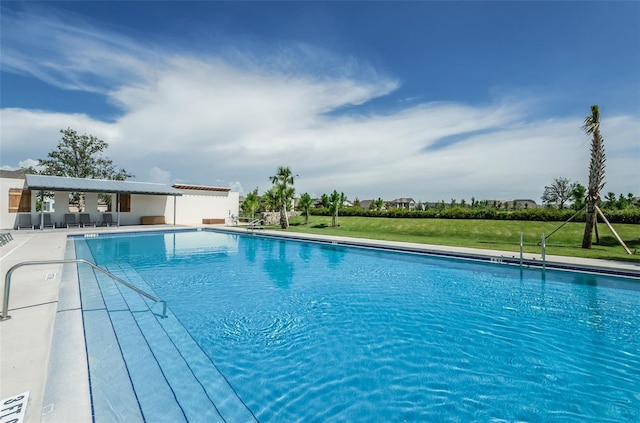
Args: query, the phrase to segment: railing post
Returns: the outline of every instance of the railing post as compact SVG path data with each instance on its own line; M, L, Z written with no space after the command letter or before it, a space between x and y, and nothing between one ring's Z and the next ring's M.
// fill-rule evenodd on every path
M543 232L541 236L542 256L542 265L543 271L546 270L546 245L545 236Z
M520 232L520 268L522 268L523 264L523 232Z

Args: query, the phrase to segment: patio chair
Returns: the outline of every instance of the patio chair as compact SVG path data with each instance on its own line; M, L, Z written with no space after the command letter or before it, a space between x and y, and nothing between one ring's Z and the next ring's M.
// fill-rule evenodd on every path
M35 225L32 222L32 220L31 213L24 213L18 215L18 219L17 228L19 230L22 228L29 228L34 229Z
M63 226L64 224L68 228L75 226L80 227L80 225L76 220L75 214L71 213L68 213L64 215L64 219Z
M44 228L48 227L55 228L55 226L52 222L51 219L51 215L48 213L44 213L43 216L43 220L42 227Z
M113 220L112 215L111 213L103 213L102 215L102 219L101 226L105 226L109 227L114 224Z
M90 216L90 214L86 213L81 213L79 216L79 224L83 226L81 227L87 227L87 225L91 225L94 227L96 226L95 222L92 222Z

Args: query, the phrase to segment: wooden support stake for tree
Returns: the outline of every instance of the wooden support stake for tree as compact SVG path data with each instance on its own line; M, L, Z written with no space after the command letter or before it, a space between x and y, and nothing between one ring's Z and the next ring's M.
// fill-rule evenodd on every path
M603 213L597 205L595 205L595 208L599 215L604 221L615 236L618 241L624 248L626 252L630 255L632 254L631 252L616 232Z

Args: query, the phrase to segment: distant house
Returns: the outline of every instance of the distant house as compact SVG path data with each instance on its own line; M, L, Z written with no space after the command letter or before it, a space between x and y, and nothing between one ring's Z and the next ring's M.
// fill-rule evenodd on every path
M508 203L511 209L525 209L538 208L539 206L534 200L528 199L516 199Z
M413 198L398 198L389 202L391 207L394 208L406 209L413 210L416 208L416 204L417 204Z
M361 200L360 202L360 206L363 210L367 210L371 209L374 200Z

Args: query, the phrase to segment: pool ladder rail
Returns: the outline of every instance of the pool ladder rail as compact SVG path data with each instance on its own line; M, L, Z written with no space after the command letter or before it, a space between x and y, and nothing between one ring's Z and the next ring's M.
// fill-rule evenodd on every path
M255 219L248 223L247 231L252 231L252 232L258 229L263 230L264 230L264 219L260 218L259 219Z
M19 268L25 266L53 264L67 264L72 263L85 264L106 275L115 281L133 290L139 294L157 303L161 303L163 307L161 317L166 319L166 302L144 291L104 269L84 259L64 259L62 260L24 261L26 262L17 263L8 270L5 276L4 296L3 303L2 313L0 317L0 321L8 320L12 317L8 315L9 298L12 273Z

